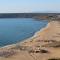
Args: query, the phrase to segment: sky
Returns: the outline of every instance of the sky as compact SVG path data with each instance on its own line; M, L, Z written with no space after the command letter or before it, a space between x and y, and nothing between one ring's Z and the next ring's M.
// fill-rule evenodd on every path
M37 12L41 12L39 13L44 12L58 12L59 14L60 10L60 0L0 0L0 13L26 13L30 12L28 13L35 12L33 13Z

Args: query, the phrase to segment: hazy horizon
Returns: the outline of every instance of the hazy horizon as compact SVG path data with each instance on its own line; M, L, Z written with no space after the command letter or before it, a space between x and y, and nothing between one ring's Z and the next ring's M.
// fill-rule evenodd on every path
M60 1L58 0L53 0L55 1L51 0L47 1L49 0L0 0L0 13L60 13Z

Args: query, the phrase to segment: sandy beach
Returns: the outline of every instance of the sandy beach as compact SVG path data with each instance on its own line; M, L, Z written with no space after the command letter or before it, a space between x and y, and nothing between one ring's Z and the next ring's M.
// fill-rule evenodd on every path
M46 27L42 28L40 31L36 32L34 36L28 39L23 41L16 44L11 45L0 48L0 60L43 60L56 59L60 59L60 21L54 20L56 21L49 21L49 22Z

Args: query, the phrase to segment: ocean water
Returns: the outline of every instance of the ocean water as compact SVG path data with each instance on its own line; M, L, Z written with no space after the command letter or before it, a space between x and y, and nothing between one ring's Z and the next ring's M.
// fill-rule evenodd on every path
M16 43L28 38L34 35L35 31L36 32L47 25L48 21L47 23L47 20L42 21L44 20L38 21L37 19L27 18L9 18L11 19L7 18L8 19L4 18L6 19L0 19L0 47L3 46L4 46Z

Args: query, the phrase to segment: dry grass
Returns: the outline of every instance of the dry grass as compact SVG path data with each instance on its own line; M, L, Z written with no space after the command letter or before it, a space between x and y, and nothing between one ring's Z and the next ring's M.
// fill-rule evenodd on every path
M6 58L11 56L17 53L13 50L7 50L5 51L0 51L0 57L5 57Z

